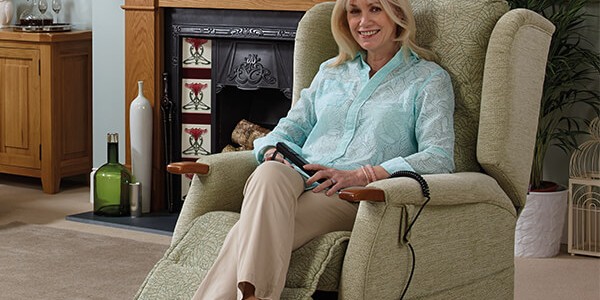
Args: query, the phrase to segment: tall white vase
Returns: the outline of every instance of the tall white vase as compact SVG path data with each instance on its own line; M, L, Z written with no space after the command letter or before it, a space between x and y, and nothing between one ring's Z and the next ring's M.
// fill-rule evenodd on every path
M130 109L130 136L132 173L136 181L141 182L142 212L146 213L150 211L151 201L151 188L152 184L151 180L152 164L152 134L153 130L152 121L153 117L152 108L148 99L143 96L143 81L138 81L138 96L131 102Z
M14 13L14 8L13 4L11 0L0 0L0 28L4 27L10 24Z

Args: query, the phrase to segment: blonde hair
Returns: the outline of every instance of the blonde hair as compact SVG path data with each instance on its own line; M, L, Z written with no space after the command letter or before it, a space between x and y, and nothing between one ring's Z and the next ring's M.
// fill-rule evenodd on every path
M393 40L403 47L405 57L408 57L410 50L416 53L418 56L428 60L432 60L436 57L433 52L417 45L416 40L416 24L412 9L408 0L379 0L384 11L397 26L399 35ZM352 35L347 19L347 9L349 0L337 0L333 9L331 21L331 25L333 36L339 48L339 53L332 65L338 65L346 61L354 58L357 53L361 48Z

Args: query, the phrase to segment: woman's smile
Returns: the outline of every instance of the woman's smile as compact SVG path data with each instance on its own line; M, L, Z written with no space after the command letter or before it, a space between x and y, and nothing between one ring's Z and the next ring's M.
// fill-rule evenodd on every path
M359 31L360 35L363 37L370 37L374 35L379 32L381 31L379 30L371 30L369 31Z

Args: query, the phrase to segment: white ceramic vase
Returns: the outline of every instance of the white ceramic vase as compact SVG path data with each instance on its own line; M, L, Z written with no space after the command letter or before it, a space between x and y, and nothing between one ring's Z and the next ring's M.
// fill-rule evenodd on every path
M5 27L10 24L14 13L14 8L13 4L11 0L0 0L0 28Z
M520 257L552 257L557 255L560 250L561 239L565 222L568 203L568 190L564 190L553 192L530 192L526 200L526 204L517 221L515 233L515 256Z
M143 81L138 81L138 96L130 103L130 136L132 172L135 180L141 184L142 212L146 213L150 212L151 202L151 196L152 150L153 114L151 105L147 98L143 96Z

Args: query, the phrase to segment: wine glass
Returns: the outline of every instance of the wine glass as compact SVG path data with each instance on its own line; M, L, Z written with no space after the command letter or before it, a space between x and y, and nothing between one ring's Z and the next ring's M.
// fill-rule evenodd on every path
M41 18L42 25L46 25L45 22L46 18L45 17L45 12L47 11L48 5L47 0L39 0L38 7L39 10L41 14L40 18Z
M44 15L47 10L48 6L47 0L39 0L38 7L38 8L42 15Z
M55 13L56 18L56 22L54 23L58 23L58 16L60 9L61 11L62 5L61 0L52 0L52 9Z

